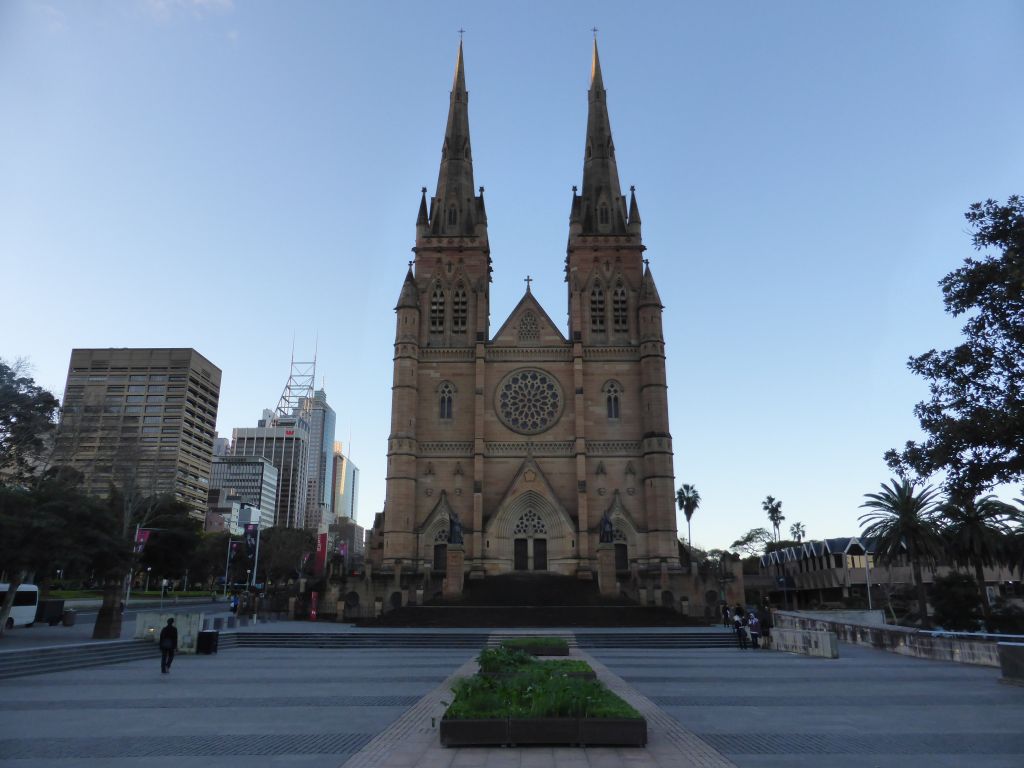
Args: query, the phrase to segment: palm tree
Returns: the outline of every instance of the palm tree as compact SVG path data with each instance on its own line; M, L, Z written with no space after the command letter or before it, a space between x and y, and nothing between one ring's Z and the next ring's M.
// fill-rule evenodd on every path
M677 490L676 500L679 509L684 512L687 521L688 533L687 537L688 547L692 548L691 530L690 523L692 516L700 505L701 499L699 492L694 485L685 483Z
M774 528L776 541L780 540L779 528L782 522L785 518L781 512L782 502L769 495L762 503L762 507Z
M794 522L790 527L789 531L791 538L798 542L801 542L803 537L807 534L804 525L800 522Z
M973 566L986 622L990 622L991 610L985 588L984 567L991 567L1008 559L1006 548L1012 530L1008 523L1014 512L1013 508L999 500L995 496L989 495L979 499L956 503L951 501L941 506L940 510L946 520L943 530L952 559L957 565L969 568Z
M936 517L938 505L937 491L930 486L926 486L916 493L914 485L905 479L897 481L892 479L889 486L883 483L879 493L864 494L867 501L860 506L873 510L860 516L859 521L865 527L861 536L875 539L875 556L879 561L891 563L899 558L905 548L911 565L918 598L919 610L923 626L930 626L927 613L927 596L922 574L922 561L935 559L942 552L942 541Z

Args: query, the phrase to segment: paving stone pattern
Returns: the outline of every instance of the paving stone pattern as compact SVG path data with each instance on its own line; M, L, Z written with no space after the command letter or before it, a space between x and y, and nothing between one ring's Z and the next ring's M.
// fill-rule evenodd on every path
M908 658L843 644L838 661L731 649L631 648L625 629L620 648L574 648L575 654L591 659L604 680L648 717L650 738L648 749L579 749L567 748L443 749L438 742L437 724L450 697L451 674L468 674L474 669L473 650L402 647L355 649L233 648L211 657L178 656L170 675L161 675L157 659L0 681L0 766L23 768L318 768L568 768L728 767L755 768L1021 768L1024 764L1024 688L999 684L999 670Z
M1024 761L1024 689L999 684L999 670L910 658L843 644L839 660L817 659L769 651L705 650L591 652L670 716L743 768L800 768L805 767L856 768L1022 768ZM652 666L664 671L660 675L651 674Z
M148 768L242 768L276 767L335 768L361 749L472 655L465 649L431 653L420 662L416 650L228 649L212 656L177 656L170 674L160 674L159 658L0 681L0 766L23 768Z

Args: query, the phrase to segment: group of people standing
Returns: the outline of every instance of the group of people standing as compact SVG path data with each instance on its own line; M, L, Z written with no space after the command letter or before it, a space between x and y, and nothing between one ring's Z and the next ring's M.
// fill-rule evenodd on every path
M743 605L737 604L733 610L727 604L722 603L722 614L723 626L733 628L736 634L739 648L744 649L750 647L754 649L767 648L771 621L770 614L766 607L756 612L746 610Z

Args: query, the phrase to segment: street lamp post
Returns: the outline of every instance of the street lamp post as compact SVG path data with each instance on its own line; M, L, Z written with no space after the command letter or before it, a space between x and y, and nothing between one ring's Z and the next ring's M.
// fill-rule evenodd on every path
M152 568L150 565L146 570L146 577L144 589L144 592L148 592L148 586L150 574Z

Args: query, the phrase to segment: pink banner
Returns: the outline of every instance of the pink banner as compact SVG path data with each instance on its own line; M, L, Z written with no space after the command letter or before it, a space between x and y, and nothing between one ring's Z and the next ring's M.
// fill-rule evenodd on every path
M314 562L313 575L317 577L323 576L326 560L328 534L326 532L318 534L317 541L316 557Z
M309 621L317 621L318 611L319 593L315 591L310 593L310 604Z
M151 531L146 529L139 529L136 534L134 548L135 554L142 554L148 541Z

